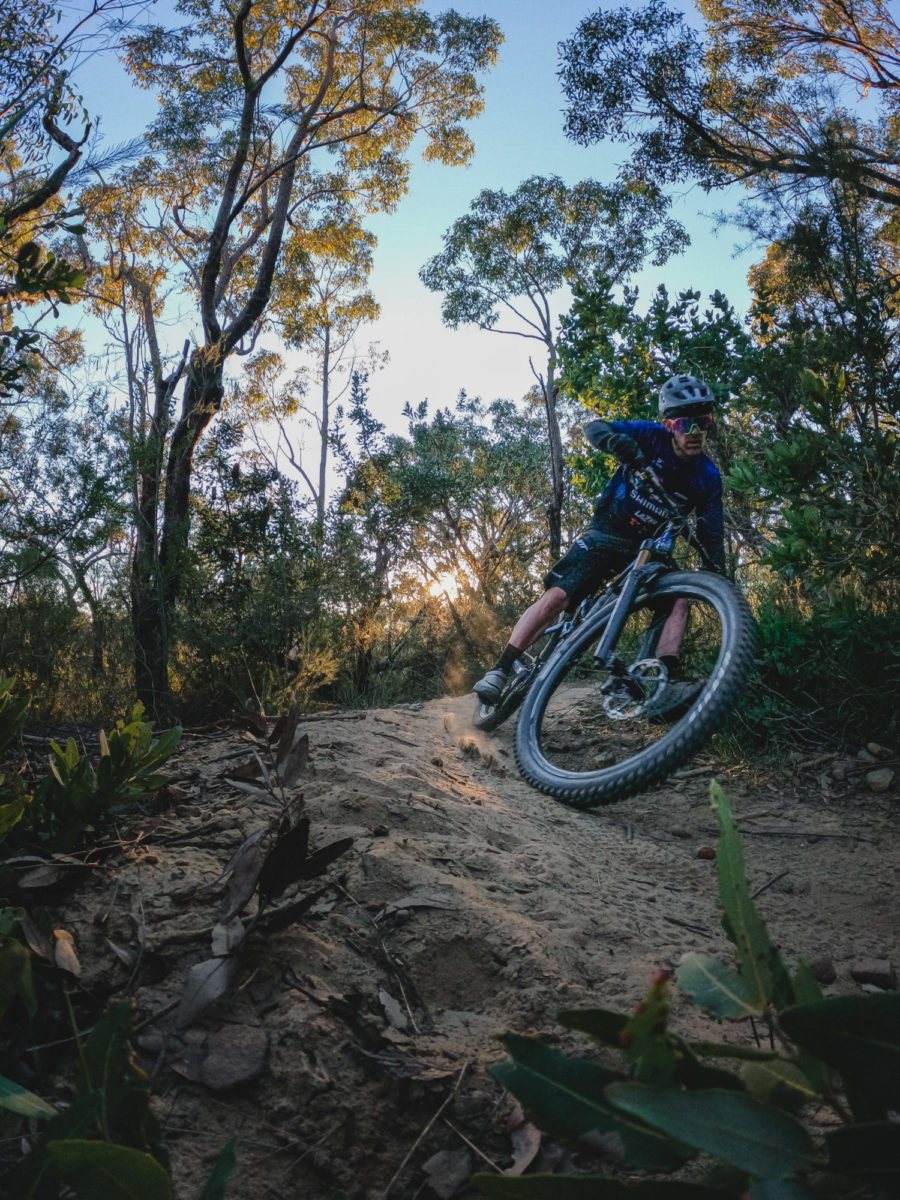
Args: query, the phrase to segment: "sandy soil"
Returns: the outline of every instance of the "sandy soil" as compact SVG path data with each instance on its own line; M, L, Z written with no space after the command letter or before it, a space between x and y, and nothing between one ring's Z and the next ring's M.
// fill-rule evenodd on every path
M714 862L697 851L716 842L707 788L713 774L723 783L736 812L760 909L787 962L827 959L837 974L828 991L859 990L849 971L859 959L896 959L897 792L869 793L859 769L838 782L829 762L757 769L700 756L682 776L621 804L592 813L572 811L529 788L516 775L509 727L487 738L469 728L470 696L309 722L310 763L294 789L310 820L313 849L348 836L354 845L320 878L295 885L280 902L322 890L311 910L286 929L245 939L227 993L180 1029L175 1024L191 967L207 959L222 896L222 871L248 836L272 823L272 810L224 778L250 753L246 734L234 727L188 735L171 767L175 806L140 821L126 850L106 859L66 901L59 922L73 934L85 988L135 996L144 1027L137 1037L142 1063L151 1071L175 1166L179 1198L195 1197L219 1148L237 1135L239 1167L228 1194L235 1200L389 1200L473 1195L462 1181L476 1166L566 1168L583 1159L535 1135L486 1070L505 1055L496 1035L511 1030L582 1050L588 1048L554 1022L560 1008L599 1006L630 1010L646 991L653 971L694 948L730 957L719 919ZM713 1032L685 998L676 996L672 1026L688 1033ZM741 1041L751 1037L746 1025L716 1029L715 1037Z

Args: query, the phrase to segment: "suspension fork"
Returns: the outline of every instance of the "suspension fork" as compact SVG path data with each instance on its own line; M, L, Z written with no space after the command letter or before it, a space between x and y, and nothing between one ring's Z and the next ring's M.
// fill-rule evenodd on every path
M627 574L602 636L594 653L595 665L609 670L615 675L625 675L624 669L615 657L614 651L635 595L640 585L648 581L648 576L653 577L665 569L663 564L652 564L658 569L647 571L642 569L650 563L651 553L655 544L651 538L642 542L638 553Z

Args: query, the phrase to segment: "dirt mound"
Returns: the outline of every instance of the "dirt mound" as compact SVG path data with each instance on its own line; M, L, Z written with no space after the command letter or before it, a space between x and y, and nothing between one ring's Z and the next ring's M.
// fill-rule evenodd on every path
M870 794L855 773L838 783L824 763L801 764L780 774L700 758L678 777L627 802L589 814L572 811L530 789L516 775L508 728L486 738L469 727L470 697L316 720L308 725L311 764L300 780L314 848L350 836L354 847L329 869L327 886L303 919L276 933L250 935L227 993L179 1034L169 1025L191 966L207 958L223 869L247 837L270 820L258 801L224 779L249 748L237 728L186 738L172 769L177 807L146 818L125 853L106 861L65 903L59 922L74 935L84 987L135 995L144 1026L137 1038L143 1064L155 1075L156 1108L165 1121L180 1196L195 1196L218 1150L237 1135L239 1168L228 1194L236 1200L403 1198L466 1195L464 1177L476 1167L570 1163L570 1152L538 1139L486 1071L505 1054L495 1035L510 1030L571 1046L581 1044L554 1023L557 1010L584 1005L629 1009L644 995L654 968L673 965L688 948L729 956L718 913L714 861L697 853L715 842L707 785L715 772L733 802L762 912L787 961L829 959L837 977L829 990L855 990L852 963L894 955L893 875L899 862L895 796ZM705 1028L690 1005L676 998L672 1024L688 1033ZM751 1031L738 1024L715 1031L718 1038L746 1042ZM322 889L322 879L300 885L300 893Z

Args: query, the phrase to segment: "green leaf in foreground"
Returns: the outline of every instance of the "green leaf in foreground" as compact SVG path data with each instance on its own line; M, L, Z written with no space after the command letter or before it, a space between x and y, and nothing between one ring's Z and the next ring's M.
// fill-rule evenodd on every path
M689 1156L665 1134L612 1109L604 1094L606 1086L623 1076L586 1060L570 1057L536 1040L509 1033L502 1040L515 1061L491 1066L491 1073L499 1083L514 1095L541 1129L555 1136L572 1139L590 1132L618 1132L623 1140L626 1164L652 1170L671 1170L681 1165Z
M655 1088L631 1082L613 1084L606 1091L612 1103L681 1141L762 1178L781 1178L806 1170L813 1158L813 1146L809 1135L800 1123L788 1115L764 1106L743 1093L722 1089L690 1093L674 1088Z
M198 1200L223 1200L228 1182L236 1168L236 1151L237 1139L231 1138L220 1152Z
M840 1128L826 1135L832 1169L839 1172L870 1177L876 1176L893 1178L893 1187L900 1187L900 1122L879 1122L862 1125L853 1125Z
M36 1118L51 1118L57 1115L56 1110L40 1097L21 1087L7 1078L0 1076L0 1106L25 1117Z
M596 1042L605 1045L620 1046L620 1037L629 1021L626 1014L604 1009L562 1010L558 1015L558 1019L564 1027L586 1033Z
M150 1155L132 1148L111 1143L76 1139L47 1142L47 1152L65 1181L71 1185L82 1200L151 1200L175 1200L170 1178L164 1168Z
M782 1029L796 1044L839 1070L846 1080L888 1105L900 1105L900 993L884 993L857 996L833 997L787 1009L780 1016Z
M538 1175L515 1177L497 1175L475 1174L470 1181L484 1195L502 1200L733 1200L732 1193L694 1183L661 1181L640 1181L627 1184L611 1177L595 1176Z
M533 1115L540 1128L556 1136L576 1137L592 1131L611 1132L616 1130L616 1116L603 1094L606 1085L623 1077L584 1059L572 1058L539 1041L508 1033L502 1040L515 1062L496 1064L490 1068L492 1075L519 1100L523 1107Z
M710 802L721 828L717 849L717 867L719 890L725 920L735 942L748 998L756 1010L762 1010L772 999L774 990L772 965L775 955L765 927L751 899L741 841L728 801L721 787L714 780L710 785Z
M676 979L681 990L690 995L698 1006L717 1019L740 1019L762 1014L765 1006L751 995L745 979L710 955L690 952L685 954L676 970Z
M786 1060L777 1060L767 1063L747 1063L742 1072L742 1078L748 1092L762 1102L775 1104L790 1111L794 1111L819 1099L819 1094L799 1066Z
M750 1190L750 1200L814 1200L813 1193L797 1180L787 1179L757 1179L752 1182Z

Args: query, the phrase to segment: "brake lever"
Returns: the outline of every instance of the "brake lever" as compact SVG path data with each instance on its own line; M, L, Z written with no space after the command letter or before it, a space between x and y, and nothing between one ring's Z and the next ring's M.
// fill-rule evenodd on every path
M712 562L707 551L697 538L693 530L671 496L664 488L652 467L648 465L640 469L634 469L634 473L655 499L659 501L670 513L670 517L679 520L687 540L699 553L701 561L706 568L714 570Z

